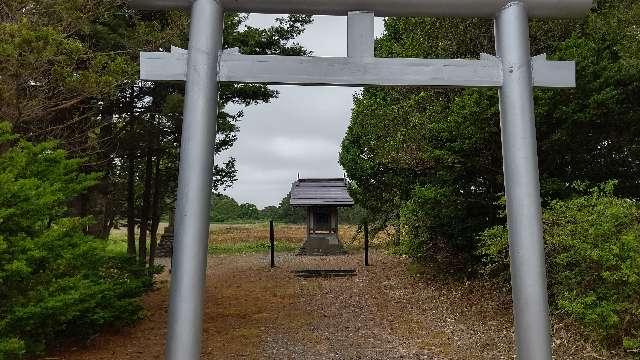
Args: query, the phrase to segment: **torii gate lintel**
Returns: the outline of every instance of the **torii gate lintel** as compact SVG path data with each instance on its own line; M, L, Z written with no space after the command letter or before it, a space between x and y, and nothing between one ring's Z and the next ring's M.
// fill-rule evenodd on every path
M458 87L502 87L503 72L501 59L488 54L480 54L480 60L450 59L419 59L405 58L401 59L366 57L322 57L300 56L242 55L237 49L228 49L220 52L218 59L218 82L225 82L299 85L304 86L427 86ZM140 79L150 81L186 81L187 73L188 50L173 47L171 52L141 52L140 57ZM575 63L571 61L549 61L544 54L532 57L533 87L570 88L575 86Z

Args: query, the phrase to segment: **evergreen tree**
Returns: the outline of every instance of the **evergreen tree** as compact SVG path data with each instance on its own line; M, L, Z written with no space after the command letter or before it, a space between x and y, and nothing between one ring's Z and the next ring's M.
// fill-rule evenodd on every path
M100 182L73 201L74 213L81 216L92 215L96 222L87 228L90 233L105 238L114 224L121 219L127 222L129 229L129 254L136 254L135 226L151 230L151 239L155 238L160 214L169 212L175 201L183 103L184 84L146 83L139 81L139 51L167 51L172 45L187 48L189 17L184 11L140 11L129 8L124 0L46 0L7 0L0 8L0 90L0 118L10 122L15 131L34 141L57 139L68 152L87 160L82 169L87 172L99 171L104 174ZM242 14L225 14L224 48L236 48L246 54L306 55L306 51L293 41L310 21L310 17L297 15L279 19L274 26L262 30L245 25L249 16ZM236 140L241 112L230 113L224 109L230 103L248 106L269 101L277 96L277 92L263 85L243 84L221 84L218 108L216 154L231 148ZM212 176L214 190L230 186L236 178L235 158L216 165ZM137 248L143 249L148 238L140 236Z
M403 236L405 250L417 257L444 256L447 260L458 259L464 264L473 263L477 234L490 226L503 223L500 201L504 194L497 90L475 89L389 88L369 87L356 97L351 123L342 145L340 161L353 183L352 195L368 212L379 228L394 224ZM536 89L535 95L541 181L544 205L553 199L572 197L572 184L577 180L599 184L609 179L618 180L618 196L639 199L640 157L637 144L640 128L638 103L640 71L640 55L636 30L639 24L640 4L634 1L599 1L596 9L584 20L531 20L531 46L533 54L547 53L551 59L577 61L577 87L573 89ZM382 57L456 58L476 58L481 53L493 53L493 25L490 20L435 18L388 18L385 23L385 33L376 43L376 55Z

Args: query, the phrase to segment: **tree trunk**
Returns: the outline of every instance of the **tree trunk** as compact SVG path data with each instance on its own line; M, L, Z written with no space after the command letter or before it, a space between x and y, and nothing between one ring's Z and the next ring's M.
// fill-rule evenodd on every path
M127 155L127 253L132 256L136 256L135 231L135 215L134 211L135 201L135 157L133 151L129 151Z
M153 159L151 149L148 149L146 154L145 173L143 196L142 202L143 201L141 210L140 231L138 247L138 258L140 264L146 264L147 248L147 234L149 226L150 213L151 209L150 202L153 171Z
M105 240L109 237L113 224L115 215L113 201L114 197L113 174L115 165L113 160L116 147L114 143L114 112L112 104L104 105L101 118L103 125L100 131L100 142L104 144L104 150L99 155L101 164L100 168L104 175L95 193L97 197L99 205L99 211L94 215L97 220L93 230L95 236Z
M150 236L149 265L150 268L154 265L156 249L157 245L157 236L160 220L160 198L161 200L160 191L160 183L161 179L160 172L161 155L157 154L155 161L154 178L153 182L154 184L152 207L151 234Z

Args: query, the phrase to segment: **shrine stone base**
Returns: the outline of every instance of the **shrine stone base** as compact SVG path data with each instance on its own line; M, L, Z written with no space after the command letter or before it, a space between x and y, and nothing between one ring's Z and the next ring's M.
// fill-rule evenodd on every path
M174 234L174 230L172 225L165 227L163 234L161 236L156 252L156 256L160 258L167 257L172 257L173 248Z
M325 256L346 255L347 253L342 243L336 234L330 233L328 234L309 234L306 239L303 245L298 251L297 255L304 256Z

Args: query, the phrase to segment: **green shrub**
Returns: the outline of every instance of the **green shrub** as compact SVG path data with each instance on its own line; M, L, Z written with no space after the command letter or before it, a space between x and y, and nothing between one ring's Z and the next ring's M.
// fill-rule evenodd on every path
M444 189L434 186L428 186L414 189L411 199L400 208L400 237L399 250L403 253L410 256L419 261L430 260L438 258L443 249L447 248L448 240L452 235L444 237L438 235L452 230L451 220L457 217L453 206L446 206L448 201L451 200L449 189Z
M400 209L400 242L398 250L402 253L410 256L418 261L431 263L455 273L467 272L470 264L475 262L474 252L475 248L472 234L476 234L483 229L486 225L480 227L476 217L469 214L469 209L465 208L464 203L456 193L456 189L442 186L431 185L415 188L409 201L405 202ZM459 225L463 222L462 218L466 220L465 226Z
M635 201L618 198L612 195L612 183L591 191L590 195L567 200L552 202L543 215L550 299L553 308L576 319L592 332L611 345L631 348L640 342L640 207ZM495 227L484 232L481 237L480 253L484 260L484 271L489 275L496 275L508 280L509 266L507 232L506 227Z
M87 220L68 217L68 201L95 183L97 174L82 174L79 170L81 160L67 158L67 154L50 142L35 145L11 135L7 124L0 123L0 359L13 359L39 353L62 338L90 336L104 326L128 324L140 317L141 307L137 299L152 283L144 268L140 268L133 259L108 253L104 242L84 234L83 230L88 224Z

